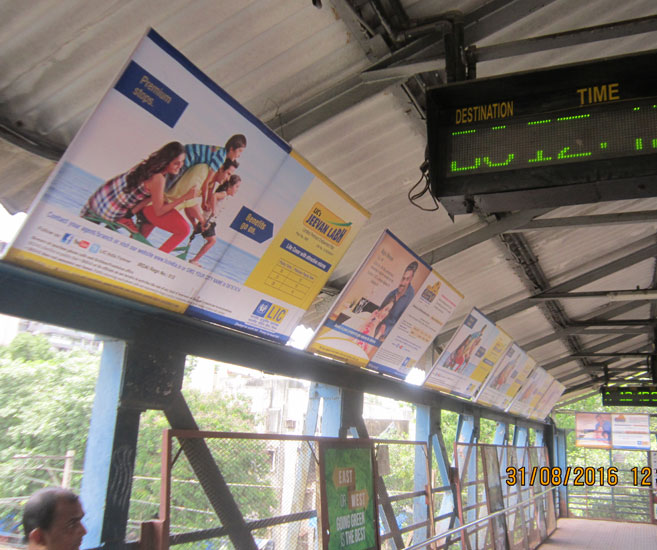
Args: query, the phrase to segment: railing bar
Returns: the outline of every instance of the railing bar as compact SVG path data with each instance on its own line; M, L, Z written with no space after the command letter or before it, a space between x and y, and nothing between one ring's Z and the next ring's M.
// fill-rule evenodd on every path
M414 545L405 548L404 550L417 550L441 539L469 528L484 521L487 521L496 516L507 513L510 511L520 507L529 505L531 502L556 489L556 487L552 487L530 498L476 520L453 529L447 531Z

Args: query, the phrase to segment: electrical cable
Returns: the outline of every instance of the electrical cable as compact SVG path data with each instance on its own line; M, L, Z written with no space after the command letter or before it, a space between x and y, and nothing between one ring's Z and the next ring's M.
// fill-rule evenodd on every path
M424 211L437 211L439 208L439 203L432 193L430 183L428 171L429 165L428 161L425 161L420 167L421 174L420 178L413 187L410 188L408 192L408 198L411 204ZM425 208L416 202L428 192L433 201L435 206L434 208ZM415 191L421 184L424 179L424 185L419 191Z

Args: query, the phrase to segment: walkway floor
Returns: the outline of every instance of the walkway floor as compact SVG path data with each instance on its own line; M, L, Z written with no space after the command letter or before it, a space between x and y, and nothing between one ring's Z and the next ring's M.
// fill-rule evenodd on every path
M558 520L558 527L551 537L538 550L653 550L657 549L657 525L637 523L623 523L619 522L564 518Z

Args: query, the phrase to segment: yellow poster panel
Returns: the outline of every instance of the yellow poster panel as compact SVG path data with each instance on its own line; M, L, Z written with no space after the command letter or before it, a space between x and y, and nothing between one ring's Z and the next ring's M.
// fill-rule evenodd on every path
M305 310L309 307L352 242L361 227L369 217L369 213L328 180L298 154L292 151L291 156L302 164L316 176L302 196L291 213L275 236L255 268L245 282L246 286Z

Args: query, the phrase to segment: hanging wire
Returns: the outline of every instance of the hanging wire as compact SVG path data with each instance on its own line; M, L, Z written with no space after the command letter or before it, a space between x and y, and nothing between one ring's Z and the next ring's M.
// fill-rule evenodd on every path
M411 204L424 211L437 211L439 208L439 204L437 200L432 194L429 176L429 162L425 161L420 167L421 174L420 178L415 185L409 189L408 198ZM431 208L424 207L416 202L428 193L433 200L435 207ZM422 187L418 189L422 184Z

